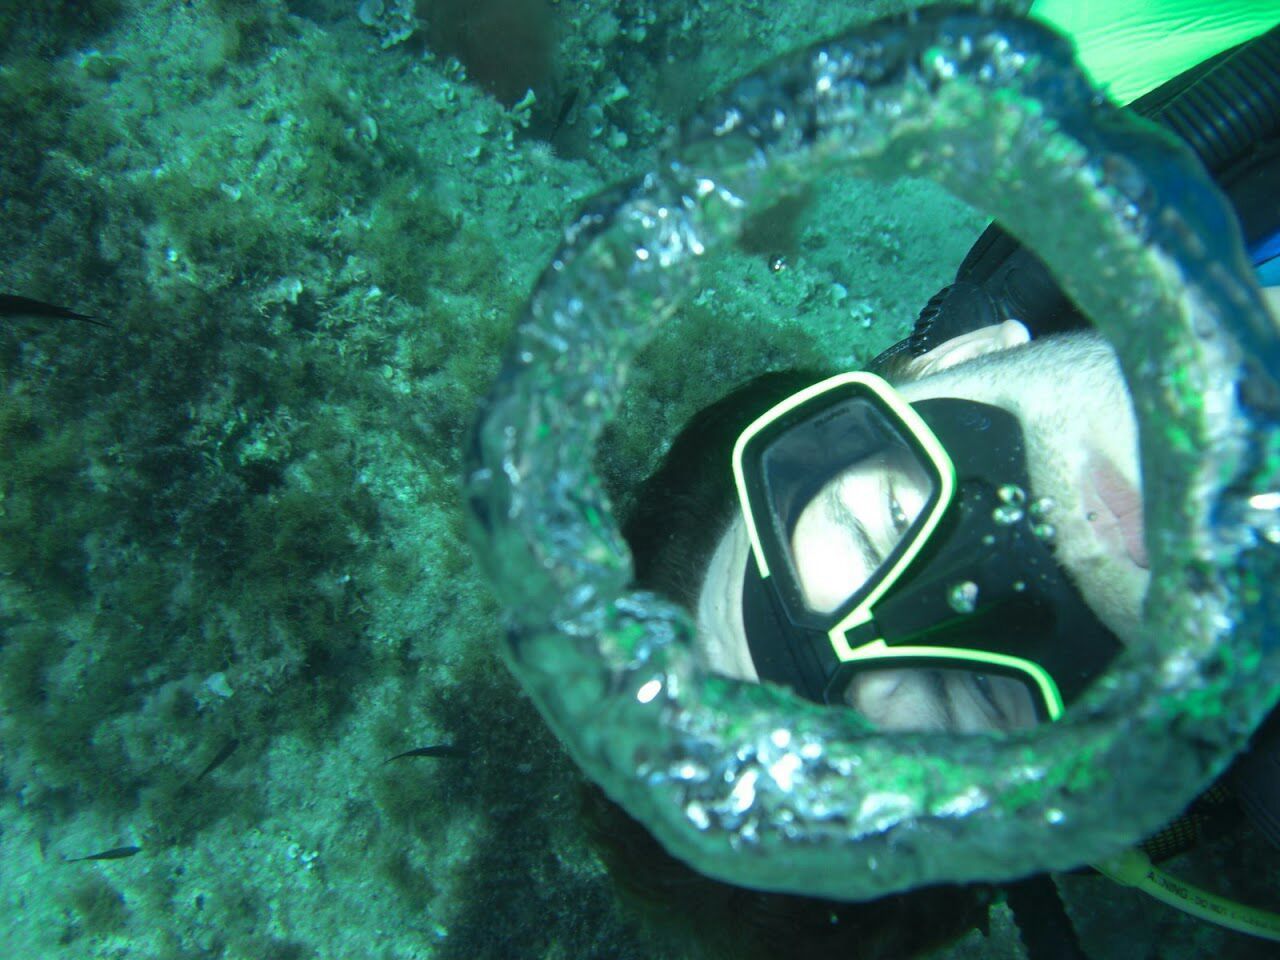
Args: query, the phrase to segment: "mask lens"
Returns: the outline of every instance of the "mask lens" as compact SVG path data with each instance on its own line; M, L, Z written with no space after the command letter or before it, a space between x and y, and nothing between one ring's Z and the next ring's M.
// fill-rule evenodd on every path
M762 467L775 539L783 545L792 578L808 613L825 614L838 610L873 581L890 558L912 537L923 510L937 487L931 471L893 423L872 402L853 397L813 415L774 439L762 453Z
M896 666L859 670L851 675L842 699L881 729L902 732L948 731L970 733L1029 729L1045 719L1032 683L1023 677L958 668L923 666Z

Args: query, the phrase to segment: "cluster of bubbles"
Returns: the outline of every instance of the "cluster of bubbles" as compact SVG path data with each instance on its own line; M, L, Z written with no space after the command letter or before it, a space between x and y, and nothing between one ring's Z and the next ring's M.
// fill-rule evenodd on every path
M993 511L992 518L998 524L1004 526L1011 526L1019 522L1024 518L1027 497L1024 489L1016 484L1002 484L996 492L1001 502Z
M1056 535L1056 528L1050 519L1056 504L1051 497L1040 497L1028 504L1026 491L1018 484L1003 484L996 490L1001 503L992 512L993 521L1002 526L1011 526L1029 517L1032 534L1043 540L1052 541Z
M1052 542L1056 536L1056 528L1050 520L1056 505L1051 497L1040 497L1028 503L1027 493L1020 485L1009 483L1000 486L996 491L1000 502L992 511L992 519L996 524L1008 527L1028 519L1032 534L1047 542ZM963 581L948 587L947 603L955 612L963 614L972 613L976 609L979 589L973 581ZM982 538L983 545L992 546L996 540L994 535L988 534ZM1020 581L1014 584L1014 589L1020 591L1025 589L1025 582Z
M1056 528L1050 520L1051 516L1056 504L1050 497L1041 497L1031 503L1029 510L1032 533L1040 539L1051 542L1056 537Z
M973 613L976 608L979 590L977 584L971 581L963 581L950 587L947 598L949 606L958 613L965 614Z

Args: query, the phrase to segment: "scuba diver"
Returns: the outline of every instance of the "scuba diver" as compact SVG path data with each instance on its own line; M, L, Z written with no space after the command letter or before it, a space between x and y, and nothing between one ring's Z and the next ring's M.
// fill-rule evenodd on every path
M910 336L875 358L864 373L793 371L762 375L693 417L642 488L624 526L639 585L684 604L697 618L697 654L711 671L736 679L780 684L817 703L850 706L884 730L1016 730L1055 720L1138 634L1149 579L1135 416L1115 354L1061 291L1039 259L993 224L966 257L953 282L928 302ZM728 888L697 882L601 796L591 806L595 831L620 882L651 901L702 896L747 931L731 955L794 955L898 956L936 944L972 925L985 895L975 888L933 888L866 904L836 904ZM1190 143L1234 207L1271 311L1280 323L1280 28L1226 47L1132 101L1131 109L1162 124ZM1280 846L1280 721L1274 713L1249 750L1213 790L1216 803L1229 787L1262 834ZM1032 958L1083 956L1048 878L1010 885L1008 895ZM1206 821L1206 801L1147 845L1157 855L1176 854ZM1054 5L1040 3L1032 12L1051 19Z
M506 604L505 659L581 769L676 858L755 899L728 903L719 931L780 955L909 955L923 947L850 932L845 908L892 920L891 894L922 898L936 885L1001 883L1087 865L1153 894L1187 895L1127 849L1177 816L1238 757L1277 700L1276 583L1280 573L1280 339L1249 258L1266 273L1275 225L1276 46L1274 10L1250 33L1201 52L1209 63L1155 94L1150 123L1101 94L1063 34L1012 11L988 6L917 8L795 51L743 78L687 118L651 170L585 203L535 285L465 452L467 524L479 562ZM952 291L935 298L906 346L883 359L877 374L784 373L697 416L642 493L622 535L591 456L621 397L632 358L695 289L706 254L742 235L749 216L801 185L838 171L879 179L921 173L998 219L1049 264L1071 301L1036 279L1036 264L992 235L973 251ZM1133 517L1138 472L1123 423L1095 412L1083 456L1057 465L1066 507L1033 485L1053 478L1053 420L1027 424L1039 400L997 407L1008 363L1051 348L1070 368L1058 388L1106 390L1108 360L1075 334L1072 301L1112 340L1140 429L1144 532ZM718 646L748 663L762 684L716 675L696 621L703 596L730 621ZM826 898L808 916L843 934L828 950L796 934L787 909L769 938L757 926L783 897ZM1280 939L1280 919L1195 892L1181 906L1232 928ZM847 705L893 704L906 668L931 675L898 717L881 710L881 723L912 724L927 705L940 732L887 731ZM751 546L740 567L708 582L710 568L737 516ZM1140 634L1122 653L1128 605L1144 575L1144 546L1152 566ZM1083 586L1058 540L1082 563L1107 556L1118 575ZM968 374L986 393L901 395ZM676 879L666 900L698 913L707 901ZM908 938L926 925L900 912L896 931ZM1009 733L959 735L960 724Z
M969 709L948 720L938 711L958 693L962 673L999 727L1012 728L1055 717L1137 631L1148 580L1136 430L1131 404L1114 353L1067 300L1040 261L993 225L967 255L954 281L924 308L911 335L872 360L868 374L843 374L780 397L741 428L732 456L736 495L693 601L707 665L735 679L777 681L816 701L853 703L886 728L963 728L986 726ZM1163 123L1191 143L1234 205L1271 308L1280 313L1280 32L1272 32L1211 58L1138 99L1130 108ZM893 635L927 640L917 662L956 668L944 699L927 709L917 680L889 666L912 663ZM949 654L948 620L966 636L987 634L982 653ZM852 656L856 628L868 623L873 605L881 645ZM983 612L996 609L999 622L986 623ZM955 463L934 452L940 443Z

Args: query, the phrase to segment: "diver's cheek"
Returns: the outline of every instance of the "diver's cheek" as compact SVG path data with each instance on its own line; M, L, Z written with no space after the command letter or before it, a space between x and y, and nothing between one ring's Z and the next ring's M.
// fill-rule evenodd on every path
M885 669L866 672L853 680L846 694L846 702L881 730L904 732L941 731L947 729L945 710L938 702L935 690L929 681L930 670Z
M1145 550L1137 547L1142 541L1140 497L1136 494L1126 503L1115 490L1108 490L1116 510L1123 514L1128 528L1106 503L1093 478L1100 455L1091 450L1086 438L1070 435L1073 442L1050 445L1042 441L1029 445L1028 458L1034 496L1048 499L1053 505L1046 518L1054 529L1053 547L1055 558L1079 590L1086 603L1103 624L1125 643L1137 638L1141 625L1142 604L1149 581L1149 571L1134 560L1145 561ZM1109 474L1104 474L1105 481L1116 482Z
M1134 642L1141 634L1143 602L1150 582L1149 572L1141 569L1126 561L1122 563L1106 562L1099 564L1088 578L1082 578L1080 585L1085 600L1101 621L1125 644Z
M1093 525L1097 536L1113 554L1126 556L1136 566L1144 570L1150 569L1145 545L1141 494L1133 484L1129 483L1110 461L1098 454L1091 454L1086 462L1080 484L1087 513L1085 518Z
M1088 606L1103 623L1124 642L1131 642L1141 629L1142 605L1149 582L1149 571L1135 563L1129 554L1118 531L1113 529L1106 535L1099 535L1097 510L1088 510L1083 497L1076 510L1062 516L1057 524L1055 556L1076 585ZM1094 521L1087 519L1094 513Z

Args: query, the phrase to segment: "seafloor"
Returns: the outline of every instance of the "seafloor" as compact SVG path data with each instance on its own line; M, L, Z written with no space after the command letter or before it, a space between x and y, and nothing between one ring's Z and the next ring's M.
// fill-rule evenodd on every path
M501 615L471 565L459 504L460 447L518 311L574 208L604 185L646 169L671 122L702 96L772 55L891 9L895 4L789 0L419 0L418 4L345 0L5 2L0 13L1 291L60 303L110 323L12 317L0 333L0 957L26 960L636 958L678 954L623 913L579 823L579 777L500 661ZM643 358L600 466L621 501L690 412L755 372L795 365L856 366L901 335L917 309L950 275L985 221L924 183L867 184L826 182L754 222L738 249L708 264L701 289ZM1256 942L1214 930L1092 876L1062 883L1086 944L1094 958L1262 957ZM1263 850L1238 839L1172 865L1211 887L1256 899L1277 896ZM988 935L972 932L945 956L1013 958L1023 954L1002 906ZM450 755L387 759L415 747L442 744ZM102 851L137 847L132 856L70 862Z

